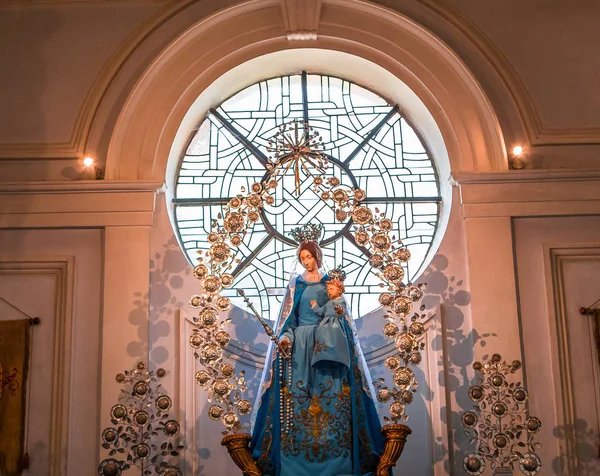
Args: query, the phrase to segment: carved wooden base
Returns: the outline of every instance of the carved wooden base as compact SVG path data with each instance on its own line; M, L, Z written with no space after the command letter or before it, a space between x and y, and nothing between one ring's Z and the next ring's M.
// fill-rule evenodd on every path
M389 476L389 471L396 463L402 452L408 435L412 433L411 429L408 426L400 424L390 424L384 426L381 431L385 438L385 442L384 451L382 455L376 471L376 476Z
M403 450L408 435L412 433L411 429L408 426L400 424L390 424L383 427L381 431L385 438L385 443L384 450L376 471L376 476L389 476L389 471L397 462ZM221 444L226 447L231 457L235 463L242 471L244 476L263 476L256 463L253 459L249 447L249 443L252 437L248 434L233 434L223 438Z
M235 463L242 471L244 476L262 476L262 474L256 463L253 459L249 447L249 443L251 440L251 435L247 434L234 434L226 436L222 439L221 444L226 447L231 457Z

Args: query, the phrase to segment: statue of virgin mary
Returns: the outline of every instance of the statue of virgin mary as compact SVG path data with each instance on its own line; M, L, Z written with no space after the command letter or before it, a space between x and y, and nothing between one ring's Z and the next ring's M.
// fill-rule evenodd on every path
M384 443L369 373L359 343L355 326L347 305L336 306L337 316L321 318L315 310L324 307L329 299L326 284L330 279L341 280L341 272L337 276L324 274L322 270L322 251L317 242L321 234L320 226L309 225L295 229L292 235L298 243L297 258L304 270L303 274L293 276L288 284L276 325L274 329L285 355L270 344L252 419L253 431L250 449L263 474L271 476L353 476L374 474Z

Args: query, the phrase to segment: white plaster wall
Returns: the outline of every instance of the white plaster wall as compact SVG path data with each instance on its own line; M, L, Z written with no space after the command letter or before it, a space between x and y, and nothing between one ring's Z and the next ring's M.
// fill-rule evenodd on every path
M99 380L100 376L101 332L100 310L102 266L102 235L100 230L0 230L0 294L29 315L41 317L41 324L34 329L31 392L31 413L29 417L31 469L23 474L34 476L76 476L95 473L99 449L100 419ZM66 263L62 276L52 272L61 263ZM8 311L4 304L1 311Z

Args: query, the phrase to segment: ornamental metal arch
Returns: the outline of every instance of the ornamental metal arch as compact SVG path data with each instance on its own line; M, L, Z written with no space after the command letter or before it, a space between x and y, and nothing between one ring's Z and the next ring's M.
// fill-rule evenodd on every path
M435 163L416 130L402 114L401 108L369 90L342 78L304 72L300 74L282 76L261 81L244 89L210 110L194 132L178 169L173 203L175 223L179 241L193 266L197 250L207 250L211 225L231 198L255 182L261 182L268 175L269 141L284 123L295 120L304 122L320 133L330 165L326 173L349 187L366 190L365 204L392 219L396 233L410 251L412 258L406 269L407 281L414 281L427 265L425 261L437 230L442 202ZM346 293L356 316L362 316L378 308L379 281L369 263L369 252L353 240L351 218L341 223L335 219L333 207L314 193L311 176L303 173L298 197L293 195L293 177L286 177L274 196L275 202L264 209L262 219L249 230L238 249L240 260L232 271L236 287L244 288L263 316L275 319L295 256L295 243L286 234L300 224L319 222L326 228L322 243L326 267L342 266L346 272ZM232 289L227 294L235 305L244 306Z

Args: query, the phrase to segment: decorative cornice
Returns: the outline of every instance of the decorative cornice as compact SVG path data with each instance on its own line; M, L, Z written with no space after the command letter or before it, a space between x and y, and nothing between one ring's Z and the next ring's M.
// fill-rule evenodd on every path
M282 16L287 37L289 41L302 40L316 40L317 38L322 4L322 0L280 0L280 4Z
M155 181L138 181L116 180L82 180L80 181L43 181L21 182L0 182L0 194L18 194L61 193L110 192L147 191L156 192L163 186L163 182Z
M456 183L461 184L500 184L513 183L536 182L586 181L600 180L600 170L589 170L573 169L555 170L535 169L533 170L507 171L491 172L457 172L453 173L453 178Z

